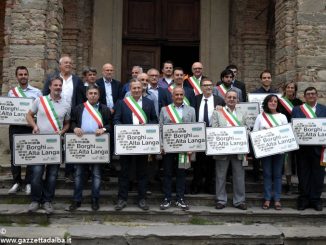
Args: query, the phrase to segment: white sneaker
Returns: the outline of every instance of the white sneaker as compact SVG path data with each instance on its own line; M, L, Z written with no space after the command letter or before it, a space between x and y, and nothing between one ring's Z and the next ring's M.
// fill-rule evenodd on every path
M47 214L49 214L53 213L54 210L51 202L45 202L43 205L43 209L45 210Z
M13 194L17 193L18 190L20 190L20 185L17 183L16 183L11 187L12 188L8 190L8 194Z
M30 195L31 193L31 184L27 184L25 188L25 191L26 195Z

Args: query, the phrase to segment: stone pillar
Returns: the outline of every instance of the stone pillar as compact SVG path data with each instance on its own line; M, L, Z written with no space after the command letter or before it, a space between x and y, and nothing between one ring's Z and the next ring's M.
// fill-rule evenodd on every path
M52 72L55 68L60 55L62 31L62 17L63 15L62 0L50 0L46 1L40 0L7 0L5 14L5 30L4 37L5 41L3 65L3 78L2 95L6 95L10 88L16 85L15 72L16 67L22 65L26 66L29 70L29 75L33 85L42 88L45 75L48 72Z
M115 76L119 81L121 78L121 68L122 46L122 37L123 1L119 0L94 0L93 25L93 38L92 53L91 64L95 67L101 72L103 63L111 63L115 68Z
M228 65L229 59L229 0L201 0L201 6L200 41L200 60L203 64L204 68L204 74L208 76L215 81L217 80L221 71Z
M319 92L320 102L326 104L326 21L325 2L317 0L306 1L302 0L293 0L291 1L277 0L275 16L276 21L276 74L279 79L286 80L294 80L298 82L299 94L302 98L302 92L309 86L315 86Z

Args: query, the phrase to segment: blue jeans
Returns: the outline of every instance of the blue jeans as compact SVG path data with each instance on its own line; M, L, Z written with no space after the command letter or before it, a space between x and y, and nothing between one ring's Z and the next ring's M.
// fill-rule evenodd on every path
M86 164L76 164L75 167L75 180L74 193L73 197L74 201L81 202L82 200L82 194L84 186L85 178L85 171L87 168L91 167L92 177L92 199L99 199L100 192L101 176L101 165L99 164L94 164L90 165Z
M51 165L35 165L31 166L32 170L31 183L31 193L32 201L34 201L40 203L48 202L52 202L53 199L55 194L56 182L57 177L59 168L61 166L58 164L55 164ZM45 170L46 172L46 176L45 180L41 179Z
M280 201L281 192L282 188L282 172L284 160L284 154L277 154L271 156L265 157L261 159L263 169L264 187L264 199L268 201L272 200L273 195L271 194L274 193L274 197L273 200L276 201Z
M178 168L178 162L177 164L178 154L172 153L168 153L170 154L165 154L163 157L163 166L164 172L163 185L163 189L165 197L167 200L171 201L172 191L172 174L175 167L176 169L176 199L179 200L184 198L185 186L185 181L186 173L185 169L182 169Z

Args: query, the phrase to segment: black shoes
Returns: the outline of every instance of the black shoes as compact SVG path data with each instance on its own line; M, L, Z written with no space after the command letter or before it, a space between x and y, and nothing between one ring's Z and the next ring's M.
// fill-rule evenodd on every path
M125 200L121 199L119 199L115 207L116 212L117 211L120 211L126 207L127 206L127 202Z
M141 199L138 203L138 207L143 210L145 211L149 210L149 207L145 199Z
M74 211L81 206L81 202L73 201L69 207L68 206L67 211Z
M223 209L227 206L221 203L217 202L215 206L216 209Z
M98 199L94 198L95 199L92 199L91 207L93 211L95 211L99 210L99 206L100 208L99 204Z
M236 208L242 210L247 210L247 205L244 203L240 203L239 205L233 206Z
M318 211L322 211L323 210L323 206L322 203L312 203L311 206L314 210Z
M171 201L169 201L166 197L160 205L160 210L165 210L171 207Z

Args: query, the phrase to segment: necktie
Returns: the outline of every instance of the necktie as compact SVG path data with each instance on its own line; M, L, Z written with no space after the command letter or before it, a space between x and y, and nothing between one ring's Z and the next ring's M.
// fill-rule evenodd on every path
M205 124L206 122L206 127L210 126L209 125L208 109L208 104L207 103L208 99L203 99L205 100L204 111L204 119L203 117Z

